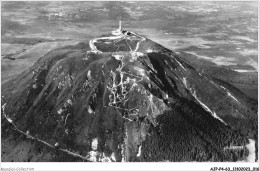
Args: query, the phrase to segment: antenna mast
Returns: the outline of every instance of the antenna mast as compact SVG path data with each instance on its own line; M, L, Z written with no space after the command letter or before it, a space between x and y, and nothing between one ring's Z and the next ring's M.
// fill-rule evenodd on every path
M122 30L121 25L121 15L119 18L119 31L121 31Z

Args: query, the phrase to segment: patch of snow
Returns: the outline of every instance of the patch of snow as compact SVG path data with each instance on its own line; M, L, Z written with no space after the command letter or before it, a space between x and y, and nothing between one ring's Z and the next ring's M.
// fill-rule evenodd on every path
M105 162L115 162L116 161L114 151L109 158L107 155L106 157L105 153L103 153L100 160L98 161ZM92 154L93 154L93 153L92 152Z
M226 90L226 88L222 86L219 86L223 89Z
M229 96L235 100L235 101L240 102L229 92L227 92L228 96Z
M214 111L213 113L211 112L214 118L218 119L220 121L226 125L228 125L218 116L217 115Z
M121 152L122 158L121 162L125 162L124 151L124 144L121 145L121 149L122 151ZM124 140L124 142L125 142L125 141Z
M12 119L8 118L5 118L9 121L8 122L12 123L13 122Z
M67 102L68 104L72 105L73 104L71 99L68 99Z
M188 70L176 59L175 59L179 65L180 66L186 71Z
M128 118L123 116L122 118L127 120L130 121L134 121Z
M112 161L116 161L116 160L114 152L113 152L110 157L110 158Z
M37 138L37 140L50 147L54 147L48 143L47 142Z
M60 114L64 111L63 110L61 107L58 111L58 114Z
M137 67L134 67L134 69L138 71L141 76L145 76L145 70L141 68Z
M96 159L97 153L96 151L90 151L89 154L89 158L88 159L93 162L97 162L97 157Z
M89 70L87 74L87 77L90 78L91 78L91 70Z
M88 108L88 113L92 114L94 112L90 106Z
M122 60L123 56L121 55L115 54L117 55L113 55L114 58L115 56L115 59L120 60Z
M98 143L98 139L96 138L95 137L92 141L92 142L91 146L92 150L97 150Z
M209 107L208 107L202 102L197 98L195 90L193 94L193 95L196 100L200 103L205 110L211 113L213 117L217 119L226 125L228 125L218 116L217 115L214 111L212 112Z
M64 125L66 125L66 123L67 119L70 114L70 113L66 115L68 116L66 116Z
M141 150L142 146L139 146L137 157L140 157L141 155Z
M105 154L103 152L102 158L99 160L102 162L112 162L110 158L110 157L105 156Z
M82 159L86 160L87 158L80 155L76 153L69 151L65 149L60 149L60 150L69 154L73 156L78 157Z
M4 103L2 106L3 112L4 117L8 120L9 123L12 123L12 119L8 118L5 113L4 110L5 112L5 107L7 104L8 103Z
M226 88L222 86L219 86L226 91L228 95L229 96L235 100L235 101L239 102Z
M169 67L168 61L164 60L164 61Z
M148 49L148 50L145 51L149 53L153 52L153 50L152 49Z
M218 88L220 87L216 84L216 83L211 80L209 81Z
M193 95L195 98L202 106L205 110L213 114L209 108L197 98L196 94L193 94Z
M37 84L34 84L33 87L35 90L37 88Z
M83 57L83 60L88 60L88 56L87 55L84 59ZM92 51L87 51L87 53L90 53Z
M140 42L144 41L146 39L142 37L142 40L138 42L134 51L136 52L139 48L140 44ZM133 32L133 34L134 34L134 33Z
M184 77L182 81L186 88L189 90L188 86L187 85L187 79Z

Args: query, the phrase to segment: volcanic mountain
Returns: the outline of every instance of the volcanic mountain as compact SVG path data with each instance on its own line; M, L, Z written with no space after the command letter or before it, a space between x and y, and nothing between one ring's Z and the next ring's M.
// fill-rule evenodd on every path
M247 161L250 156L256 161L257 151L257 114L249 103L236 91L226 83L201 74L175 53L148 39L135 33L122 30L117 35L98 38L90 40L89 44L82 43L53 50L41 58L30 68L16 77L2 84L2 161L110 161L114 162L129 161Z

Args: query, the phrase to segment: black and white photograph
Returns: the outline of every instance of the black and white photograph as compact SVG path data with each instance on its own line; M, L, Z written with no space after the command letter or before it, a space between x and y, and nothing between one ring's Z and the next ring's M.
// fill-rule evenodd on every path
M235 163L239 171L258 171L258 20L258 1L1 1L1 163L10 164L20 162L27 164L34 162L58 162L69 163L73 166L83 163L101 162L95 165L135 162L132 165L148 162L158 164L185 163L196 163L198 167L202 162L215 163L226 162ZM225 171L226 164L214 168L222 167ZM58 171L62 164L55 167ZM239 166L240 162L246 165Z

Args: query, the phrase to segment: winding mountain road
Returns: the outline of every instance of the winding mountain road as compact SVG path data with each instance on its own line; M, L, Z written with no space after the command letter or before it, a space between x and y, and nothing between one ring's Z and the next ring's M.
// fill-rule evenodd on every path
M89 42L89 46L90 46L92 52L98 53L102 53L102 51L98 50L96 46L95 47L95 43L99 41L100 40L106 40L104 39L110 40L125 39L126 39L127 35L125 35L125 34L121 32L119 35L112 36L106 37L95 38L90 40ZM146 39L146 38L143 37L133 32L129 32L132 34L136 36L137 37L141 38L142 39L138 42L137 42L135 50L132 52L137 52L138 48L139 50L140 44L140 43Z

